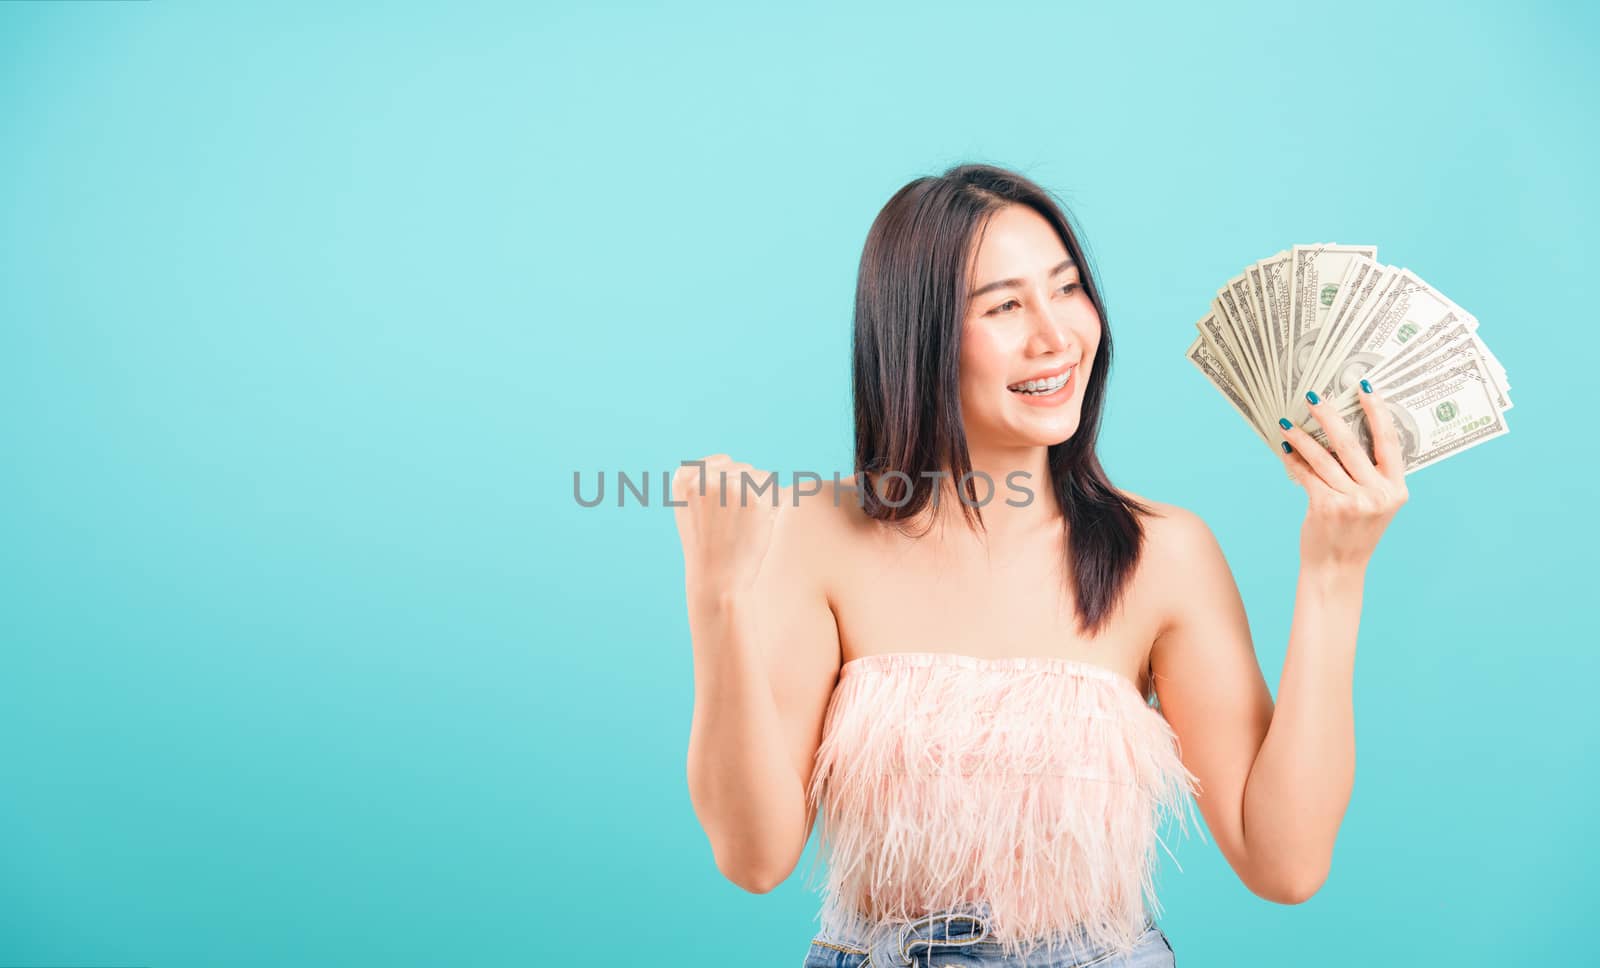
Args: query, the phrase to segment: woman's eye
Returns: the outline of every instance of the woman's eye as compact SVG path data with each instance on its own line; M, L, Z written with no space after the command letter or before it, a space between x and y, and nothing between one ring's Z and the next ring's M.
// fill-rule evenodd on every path
M989 311L990 315L1003 311L1007 307L1016 303L1016 299L1010 299L1000 305ZM1081 288L1080 282L1074 281L1061 287L1060 292L1069 293L1073 290Z

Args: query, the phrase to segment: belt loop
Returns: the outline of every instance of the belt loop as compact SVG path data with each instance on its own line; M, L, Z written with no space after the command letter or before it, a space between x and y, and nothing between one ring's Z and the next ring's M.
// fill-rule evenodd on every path
M928 956L933 946L964 947L991 939L991 929L988 919L979 913L959 914L947 911L943 913L928 915L907 923L890 942L891 952L874 952L871 964L876 968L903 968L918 964L917 955L911 950L913 945L922 944L924 957ZM950 933L951 922L956 919L962 919L973 923L977 930L969 937L952 939ZM932 927L942 921L945 929L940 937L917 937L918 928ZM880 965L879 955L887 956Z

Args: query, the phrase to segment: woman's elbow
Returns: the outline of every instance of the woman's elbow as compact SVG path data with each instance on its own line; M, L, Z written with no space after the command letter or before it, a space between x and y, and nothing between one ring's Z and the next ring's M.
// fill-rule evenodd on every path
M1325 883L1329 872L1326 867L1292 874L1274 879L1271 883L1250 885L1252 892L1263 899L1285 905L1296 905L1304 903L1312 898Z
M779 872L770 866L762 866L749 863L743 863L730 859L725 861L720 855L717 859L718 869L728 880L745 891L755 894L767 894L787 879L789 872Z

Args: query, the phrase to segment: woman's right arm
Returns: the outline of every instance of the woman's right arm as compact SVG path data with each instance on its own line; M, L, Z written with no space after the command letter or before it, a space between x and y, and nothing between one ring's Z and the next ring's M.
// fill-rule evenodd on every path
M686 771L692 805L710 842L717 867L730 881L751 892L766 893L787 878L799 862L814 822L805 797L827 707L839 670L840 653L836 625L822 586L819 551L827 510L814 495L793 506L790 492L781 492L776 509L770 492L740 500L739 475L743 469L760 481L765 475L718 455L706 458L706 492L700 496L698 469L685 467L674 487L674 500L689 502L677 511L685 552L686 594L693 647L695 699ZM728 494L719 499L719 472L727 470Z

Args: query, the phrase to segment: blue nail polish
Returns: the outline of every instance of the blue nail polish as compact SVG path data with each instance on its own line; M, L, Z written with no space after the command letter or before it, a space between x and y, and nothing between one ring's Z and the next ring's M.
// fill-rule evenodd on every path
M1372 385L1365 379L1361 379L1360 384L1363 391L1369 394L1373 392Z
M1310 404L1315 405L1319 403L1319 396L1313 391L1307 391L1306 398Z
M1286 441L1282 441L1284 442L1280 442L1284 453L1287 454L1291 453L1292 449L1290 444Z
M1280 418L1278 422L1281 427L1285 430L1291 429L1292 423L1285 418Z

